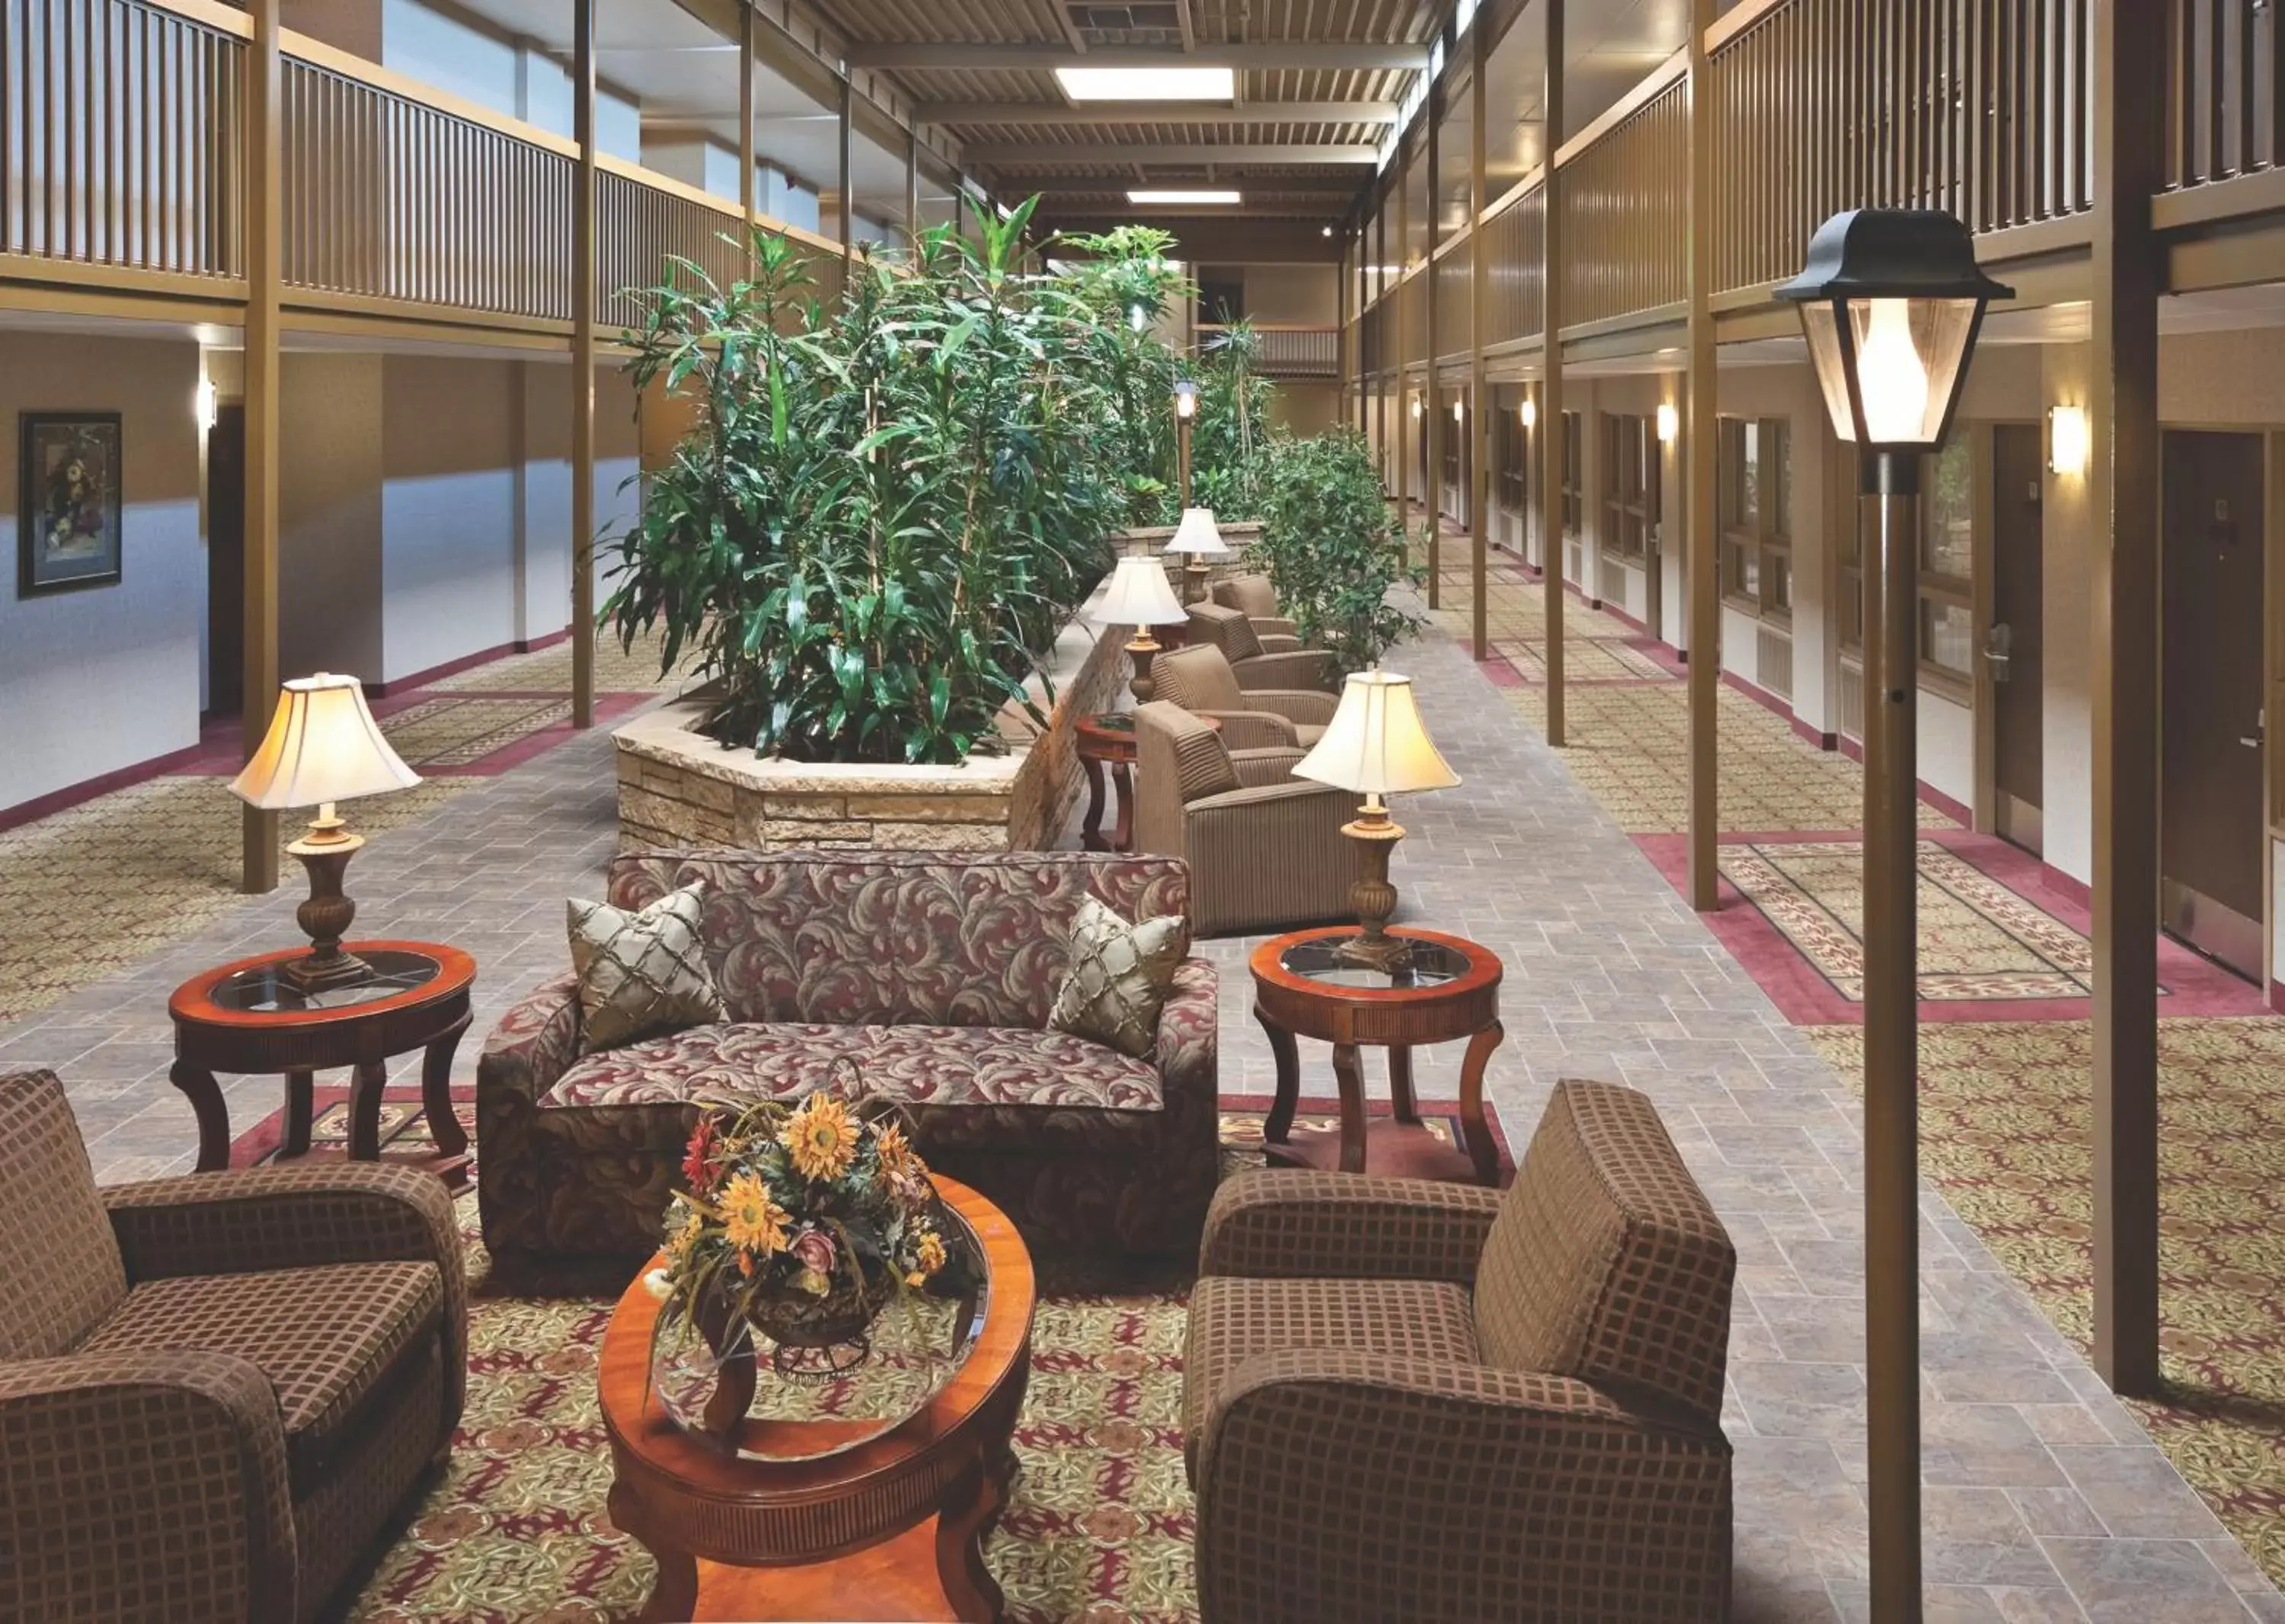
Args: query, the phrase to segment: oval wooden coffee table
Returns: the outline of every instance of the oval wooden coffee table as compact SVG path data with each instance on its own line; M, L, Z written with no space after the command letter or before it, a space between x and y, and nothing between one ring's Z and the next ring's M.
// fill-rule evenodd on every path
M1413 927L1391 927L1387 935L1417 945L1407 962L1393 973L1341 961L1339 945L1359 934L1352 925L1283 934L1266 942L1251 956L1255 1017L1268 1038L1277 1066L1276 1096L1264 1127L1265 1152L1273 1160L1329 1170L1433 1178L1498 1185L1498 1152L1482 1109L1484 1071L1504 1033L1497 1014L1503 965L1492 950L1457 936ZM1468 1043L1462 1066L1460 1114L1465 1154L1440 1142L1420 1120L1414 1097L1410 1051L1414 1045L1463 1040ZM1341 1105L1339 1133L1293 1129L1300 1085L1297 1035L1331 1042ZM1394 1115L1386 1118L1367 1116L1360 1050L1365 1046L1387 1048Z
M938 1190L978 1240L987 1276L983 1326L966 1358L945 1385L907 1419L838 1452L798 1458L755 1458L756 1429L766 1427L775 1456L830 1447L866 1424L836 1420L749 1421L742 1452L671 1416L651 1375L651 1342L662 1306L639 1275L616 1306L600 1354L601 1400L616 1472L608 1506L613 1523L652 1551L660 1573L643 1620L996 1620L1002 1616L1002 1593L983 1563L980 1544L1006 1503L1015 1465L1011 1440L1027 1380L1035 1285L1030 1256L1006 1216L973 1189L937 1174Z
M437 1153L410 1159L456 1184L466 1180L467 1137L452 1108L449 1082L454 1051L471 1018L470 994L476 967L469 954L448 945L414 941L375 940L344 944L372 969L371 977L355 984L302 992L280 974L281 966L309 953L306 945L247 959L203 972L180 985L169 1000L177 1053L169 1078L194 1108L200 1135L198 1172L227 1167L231 1144L227 1107L215 1074L281 1074L287 1079L287 1112L280 1157L310 1153L314 1071L344 1067L353 1071L348 1155L353 1159L379 1159L379 1119L388 1059L417 1049L423 1051L422 1102Z

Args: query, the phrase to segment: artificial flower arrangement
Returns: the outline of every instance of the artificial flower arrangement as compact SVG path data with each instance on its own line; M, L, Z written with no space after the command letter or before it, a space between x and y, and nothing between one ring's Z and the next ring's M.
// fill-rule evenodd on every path
M702 1116L689 1142L683 1169L687 1189L669 1204L664 1266L652 1273L649 1288L667 1305L659 1320L699 1331L723 1358L745 1347L744 1327L757 1327L780 1345L773 1358L781 1370L797 1374L802 1362L787 1350L853 1348L861 1359L867 1329L895 1291L946 1284L965 1268L947 1247L945 1210L893 1103L877 1101L855 1107L834 1090L821 1090L794 1105L765 1100L737 1113Z

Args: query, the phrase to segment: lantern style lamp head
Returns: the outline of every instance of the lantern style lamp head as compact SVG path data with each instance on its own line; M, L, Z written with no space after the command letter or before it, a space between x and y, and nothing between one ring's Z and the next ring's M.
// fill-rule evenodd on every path
M1336 712L1310 753L1292 769L1294 775L1361 793L1366 797L1358 817L1341 830L1357 844L1361 875L1351 887L1350 902L1359 916L1361 935L1340 948L1341 957L1386 972L1401 962L1408 950L1402 940L1386 935L1386 924L1397 903L1397 892L1387 878L1391 853L1406 831L1390 819L1382 796L1450 788L1462 782L1433 744L1421 718L1409 678L1375 667L1347 676Z
M1197 403L1197 387L1195 382L1185 380L1176 382L1174 388L1174 400L1176 417L1186 423L1196 416Z
M318 808L306 835L286 848L306 867L311 895L297 910L297 922L312 940L312 953L282 965L280 974L303 992L355 984L370 975L367 966L341 945L357 907L341 889L348 861L365 843L336 812L336 802L411 788L422 781L393 750L372 716L357 678L323 672L286 682L262 746L229 788L248 804L261 809Z
M1188 612L1176 599L1158 557L1132 554L1119 559L1102 600L1091 610L1089 617L1099 625L1133 625L1137 635L1124 647L1132 664L1131 691L1138 703L1148 702L1155 693L1155 682L1150 674L1152 659L1161 647L1152 635L1151 627L1187 623Z
M2014 291L1988 278L1977 263L1967 226L1946 212L1928 210L1865 209L1836 214L1814 233L1803 272L1775 290L1776 298L1797 303L1811 357L1837 435L1870 453L1922 454L1940 449L1958 403L1984 310L1992 299L2012 299Z
M1179 526L1164 551L1184 557L1182 600L1186 605L1205 600L1211 557L1226 556L1230 551L1219 534L1211 510L1193 506L1183 511Z

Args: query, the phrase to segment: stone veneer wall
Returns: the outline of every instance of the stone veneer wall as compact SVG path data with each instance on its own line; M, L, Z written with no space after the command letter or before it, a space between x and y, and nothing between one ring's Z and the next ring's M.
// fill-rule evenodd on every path
M1050 721L1044 733L1018 706L1009 705L999 720L1006 753L974 755L959 767L800 763L758 759L749 750L727 749L693 729L705 710L702 700L682 700L639 716L616 730L620 848L697 846L765 851L805 848L880 848L954 851L1049 849L1067 825L1081 788L1076 718L1113 707L1127 675L1121 638L1093 624L1084 609L1066 626L1051 655L1026 687Z

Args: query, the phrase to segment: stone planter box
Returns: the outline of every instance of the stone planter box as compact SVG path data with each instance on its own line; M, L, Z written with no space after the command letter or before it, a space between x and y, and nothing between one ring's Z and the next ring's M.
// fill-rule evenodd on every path
M1077 718L1113 707L1127 678L1120 639L1094 626L1082 608L1026 687L1050 720L1044 733L1020 708L1010 704L999 720L1005 752L974 755L959 767L794 763L759 759L749 749L726 748L694 729L707 708L701 700L682 700L645 713L616 729L620 850L689 845L747 850L860 848L963 851L1049 849L1067 825L1082 786L1075 741Z

